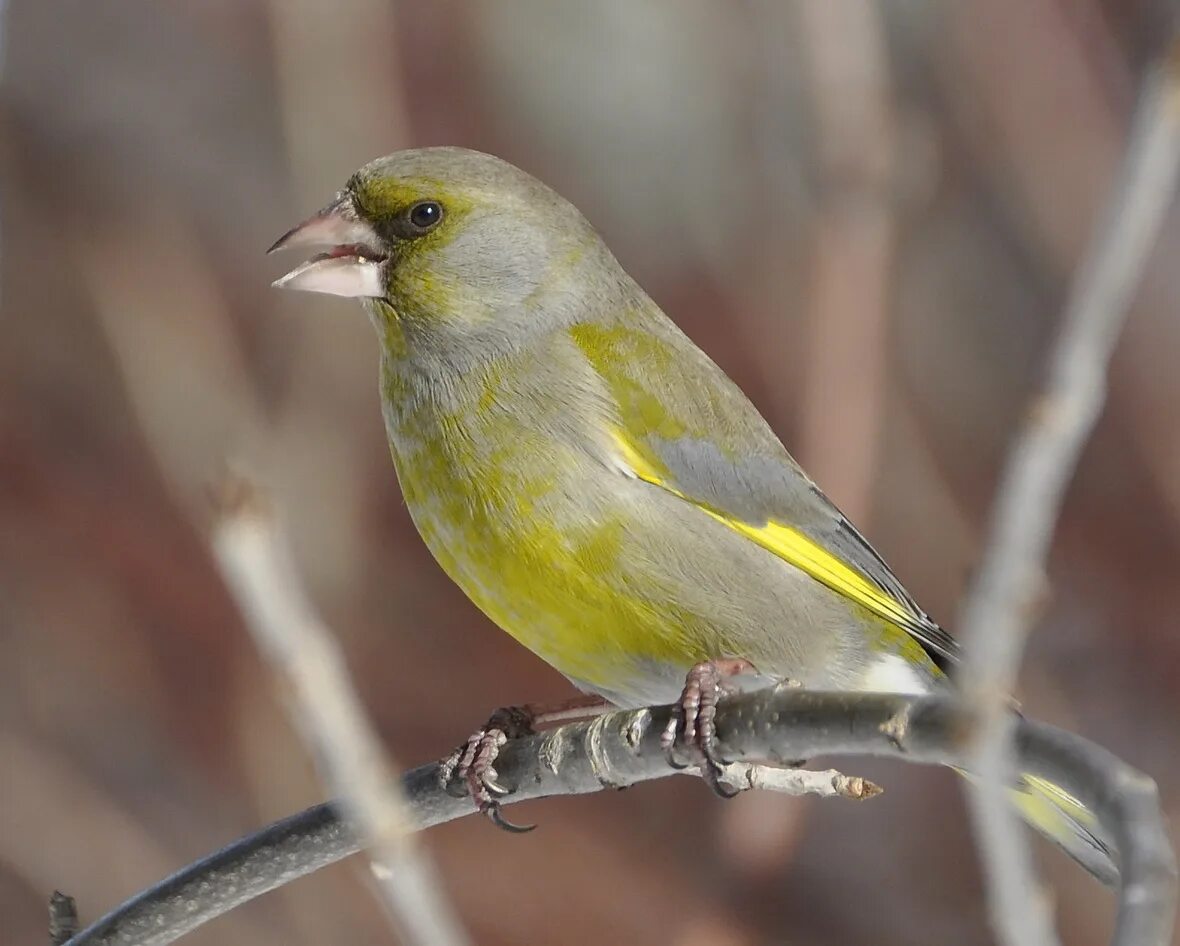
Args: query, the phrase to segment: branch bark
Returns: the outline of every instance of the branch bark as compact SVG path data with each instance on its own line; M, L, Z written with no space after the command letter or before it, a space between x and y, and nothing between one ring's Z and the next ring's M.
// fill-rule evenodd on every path
M835 755L885 756L925 764L962 764L973 728L972 713L952 698L809 692L791 687L730 697L720 705L716 720L721 756L734 762L772 762ZM68 946L162 946L232 908L357 851L359 846L331 805L320 805L263 829L190 866L129 901L69 941ZM1163 946L1170 941L1176 893L1176 861L1164 829L1155 783L1100 747L1049 726L1021 719L1016 725L1015 744L1022 769L1062 785L1095 811L1118 846L1120 866L1119 910L1112 946ZM615 713L507 743L496 765L501 782L515 790L503 804L550 796L585 794L677 774L667 763L659 739L671 710L668 706ZM435 764L408 771L402 784L411 818L420 829L474 813L470 801L451 797L439 786Z

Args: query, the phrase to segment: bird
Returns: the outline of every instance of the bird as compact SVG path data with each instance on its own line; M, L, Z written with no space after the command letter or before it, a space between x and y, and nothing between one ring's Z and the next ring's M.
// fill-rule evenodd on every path
M664 744L670 755L687 743L707 780L722 793L711 722L717 703L733 690L784 682L818 690L952 694L960 645L924 612L872 546L811 480L740 388L672 321L626 272L582 213L543 182L501 158L456 146L397 151L360 167L324 208L283 235L270 249L323 248L273 284L277 287L360 299L378 336L380 406L398 481L415 528L444 572L490 620L569 679L584 696L553 712L674 704ZM1110 851L1091 812L1062 787L1026 774L1011 794L1024 819L1103 879L1113 876ZM479 808L504 828L493 761L506 739L531 729L546 712L534 708L497 714L444 764L444 779L470 792Z

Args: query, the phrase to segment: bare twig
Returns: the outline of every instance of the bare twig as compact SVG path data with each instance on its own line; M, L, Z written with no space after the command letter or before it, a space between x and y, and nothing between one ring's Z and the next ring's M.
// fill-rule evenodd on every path
M351 682L341 653L328 629L319 620L299 581L276 520L247 483L232 483L223 490L223 515L214 531L213 546L224 579L234 596L261 653L276 672L290 710L316 760L320 773L370 854L373 872L391 915L407 942L429 946L461 946L469 941L441 893L430 865L413 837L414 820L397 793L394 768L368 722Z
M985 559L958 625L965 641L967 658L961 677L965 693L980 713L971 766L980 776L970 800L991 897L992 923L1004 941L1015 946L1038 946L1051 941L1049 923L1039 904L1027 843L1009 808L1005 794L1015 771L1009 742L1013 724L1006 700L1014 685L1042 580L1042 570L1064 494L1081 450L1103 407L1107 365L1144 265L1173 196L1180 157L1180 47L1172 37L1162 60L1149 71L1119 176L1086 258L1076 276L1051 358L1046 386L1012 447L998 493Z
M48 906L49 920L49 938L51 946L61 946L78 932L79 926L76 904L73 898L59 891L54 891L50 897Z
M971 714L953 699L875 694L822 693L785 688L731 697L720 705L716 720L721 757L738 762L811 758L833 754L887 756L919 763L962 764ZM353 853L359 846L329 805L321 805L246 837L145 891L69 942L68 946L161 946L235 906ZM1063 786L1095 811L1119 846L1122 884L1114 946L1160 946L1170 940L1173 918L1175 860L1164 829L1154 783L1098 746L1054 728L1023 720L1017 722L1016 745L1022 769ZM535 736L509 741L496 761L499 780L516 791L502 801L506 804L548 796L590 793L675 774L659 745L670 707L612 713ZM436 764L409 771L402 781L413 822L421 829L470 814L475 810L469 800L452 798L439 785Z
M836 770L812 770L800 768L786 768L738 762L724 766L718 778L722 783L735 790L764 790L793 795L812 795L860 801L880 795L883 789L878 785L859 776L848 776Z

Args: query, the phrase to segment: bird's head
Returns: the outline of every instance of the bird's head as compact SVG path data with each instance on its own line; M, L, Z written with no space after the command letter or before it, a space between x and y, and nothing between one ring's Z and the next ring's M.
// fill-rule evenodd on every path
M281 237L270 251L294 247L323 247L320 252L275 282L277 287L382 301L396 318L463 325L485 323L502 312L524 308L545 289L568 274L581 258L601 245L596 235L577 210L548 187L512 165L490 155L459 148L441 147L397 152L363 166L325 208Z

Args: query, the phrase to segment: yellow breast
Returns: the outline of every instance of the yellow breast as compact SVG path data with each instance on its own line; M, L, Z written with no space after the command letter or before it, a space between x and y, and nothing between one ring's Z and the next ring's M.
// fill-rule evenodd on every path
M492 377L478 380L478 388L454 399L465 407L413 400L405 389L405 379L388 370L383 373L383 392L394 463L409 511L422 538L444 571L492 621L568 677L610 690L635 673L637 665L670 664L683 668L697 659L696 649L677 636L668 614L657 614L645 600L619 589L619 554L627 528L626 507L614 505L610 489L586 491L589 474L605 479L617 475L555 434L546 412L561 406L530 398L528 418L496 399Z

